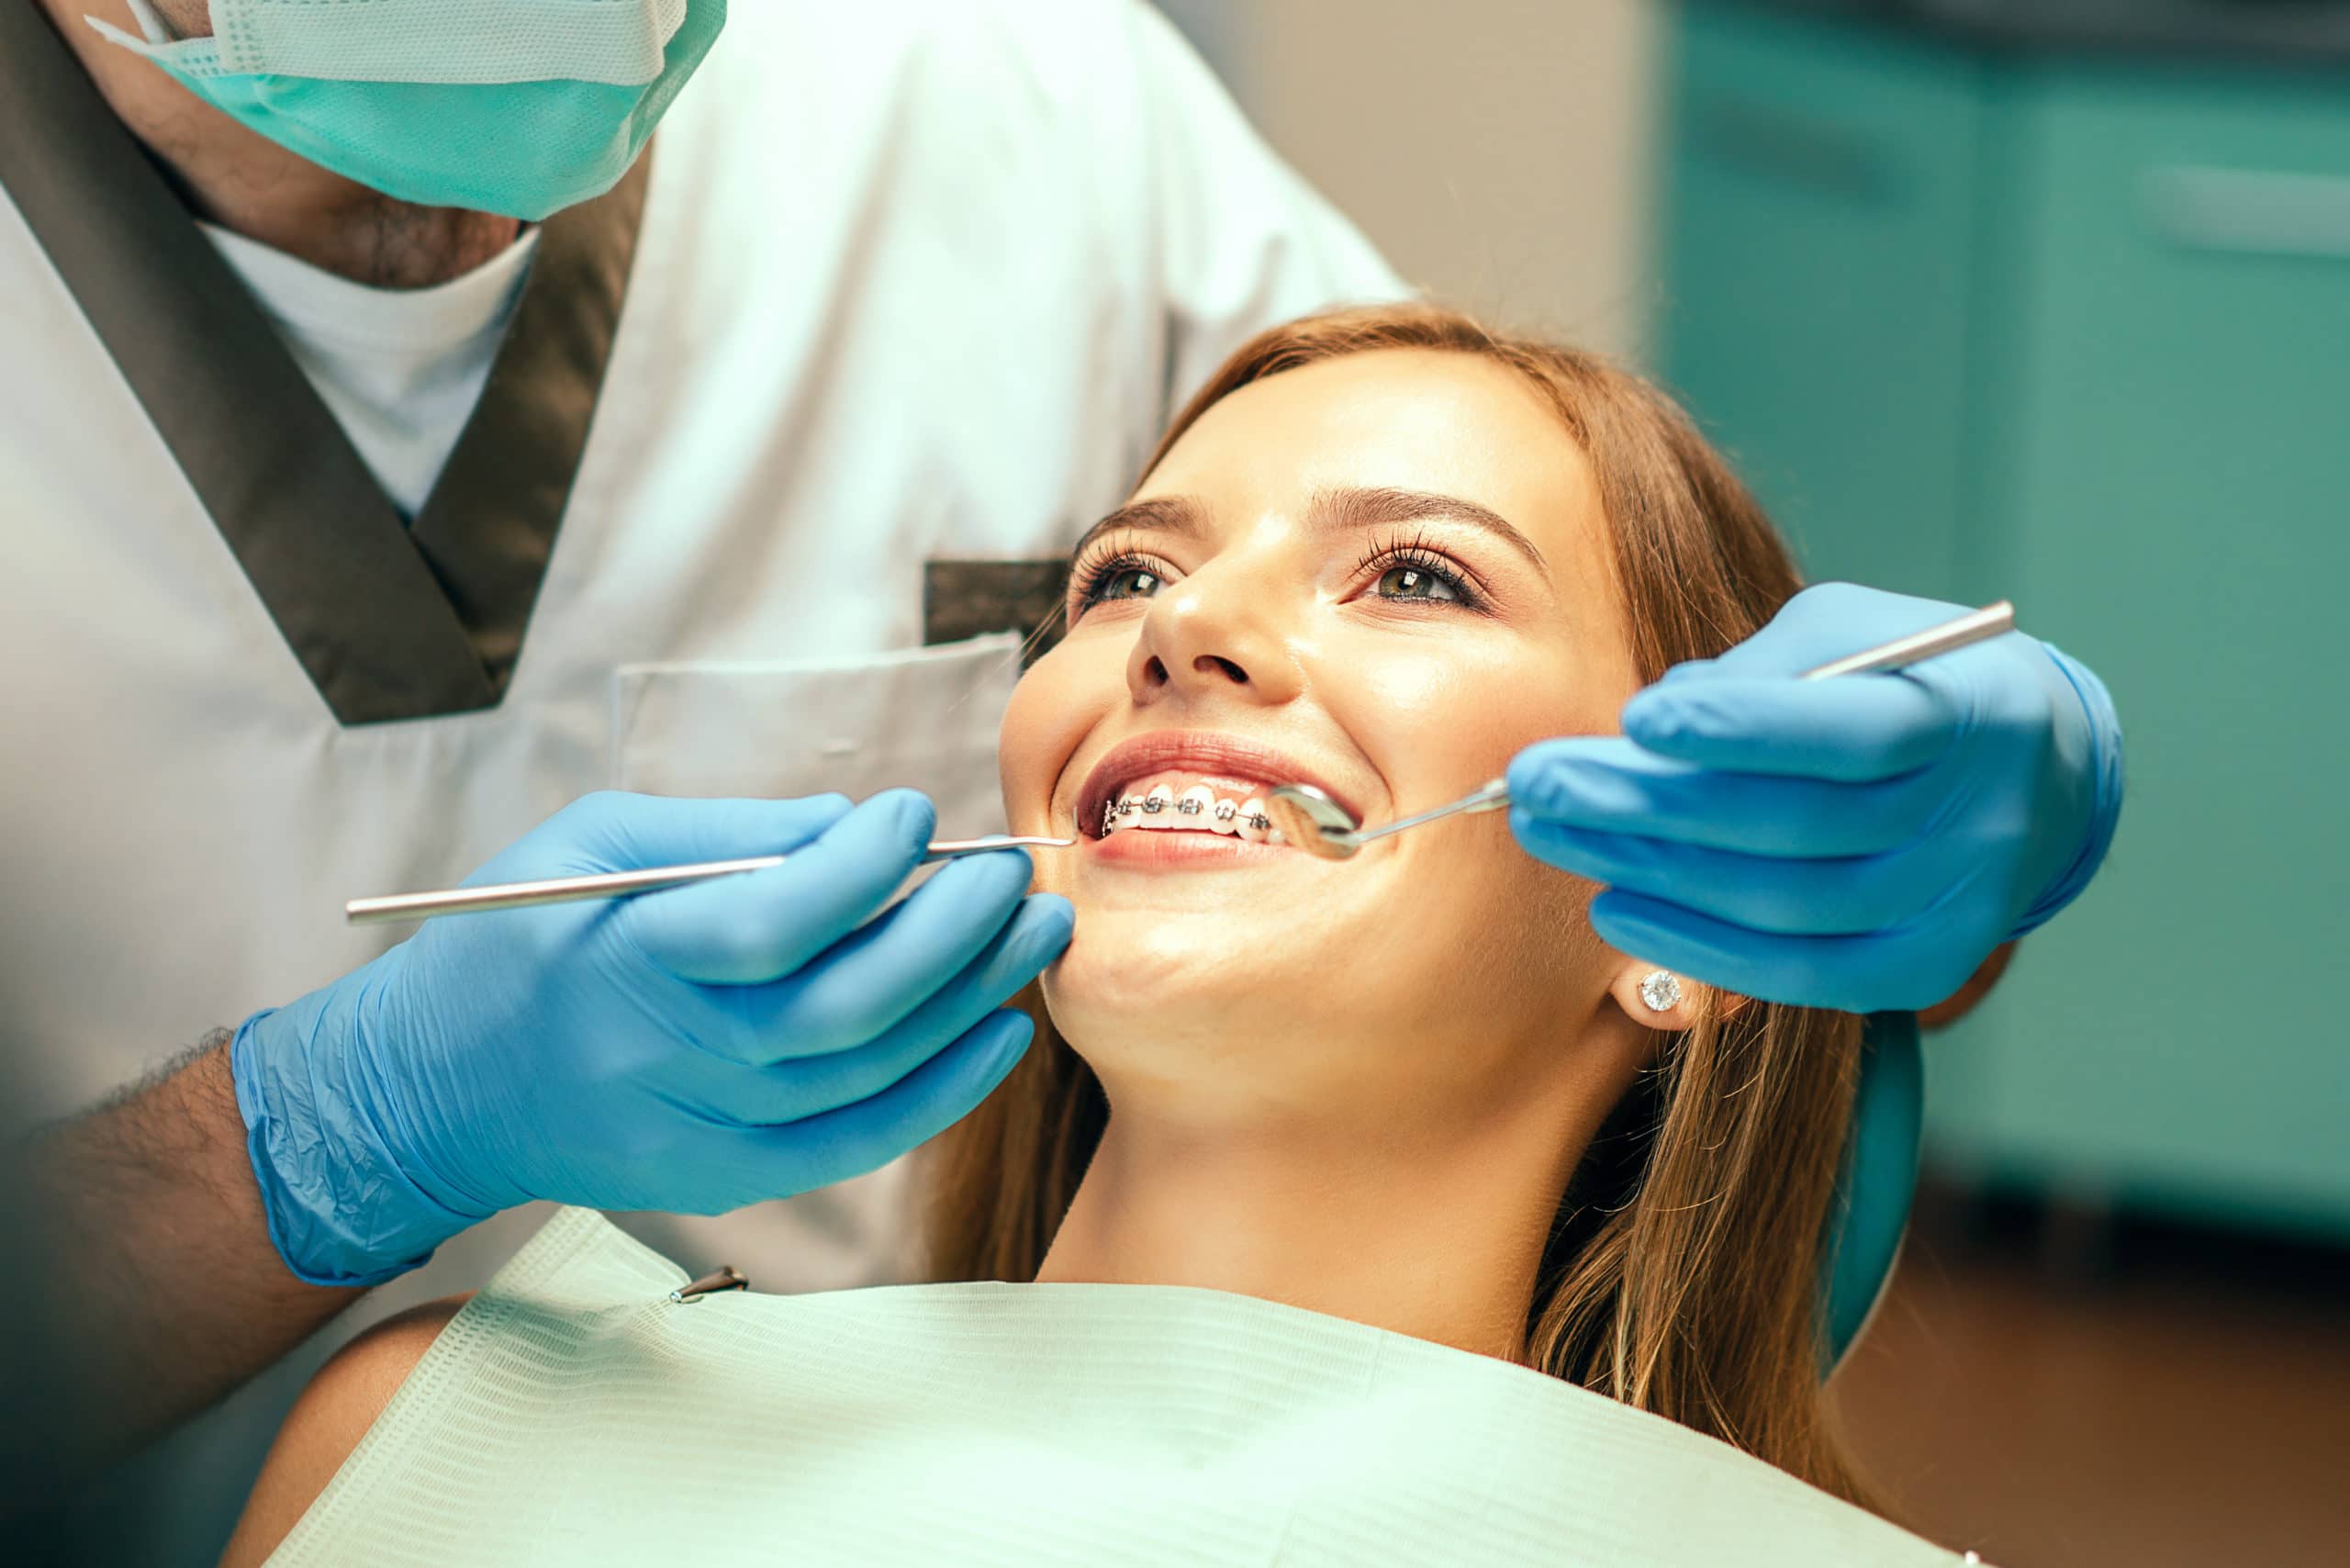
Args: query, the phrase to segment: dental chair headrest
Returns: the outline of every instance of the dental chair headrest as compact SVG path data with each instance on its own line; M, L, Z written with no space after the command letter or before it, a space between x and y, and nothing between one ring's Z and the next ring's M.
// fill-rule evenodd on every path
M1917 1021L1911 1014L1881 1014L1869 1016L1850 1137L1823 1239L1822 1271L1823 1333L1827 1357L1822 1377L1833 1372L1861 1334L1886 1293L1904 1237L1916 1185L1922 1123L1922 1066Z

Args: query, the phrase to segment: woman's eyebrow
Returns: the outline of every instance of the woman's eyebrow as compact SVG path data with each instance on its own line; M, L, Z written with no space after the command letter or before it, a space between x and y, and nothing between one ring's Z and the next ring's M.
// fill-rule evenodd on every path
M1122 529L1195 537L1205 530L1205 514L1200 504L1190 497L1155 498L1128 503L1106 515L1086 531L1073 548L1072 556L1082 554L1095 539L1105 532Z
M1335 529L1397 524L1419 521L1446 521L1486 531L1522 554L1537 569L1548 569L1539 549L1523 532L1490 509L1464 498L1440 494L1390 487L1348 488L1317 490L1309 513L1319 526Z
M1489 508L1461 498L1395 487L1345 487L1316 490L1308 512L1316 526L1330 530L1391 525L1417 521L1446 521L1488 532L1520 553L1539 569L1547 570L1547 562L1537 546L1524 533ZM1098 536L1120 529L1197 538L1208 526L1204 508L1192 497L1152 498L1130 503L1102 517L1081 536L1071 554L1080 555Z

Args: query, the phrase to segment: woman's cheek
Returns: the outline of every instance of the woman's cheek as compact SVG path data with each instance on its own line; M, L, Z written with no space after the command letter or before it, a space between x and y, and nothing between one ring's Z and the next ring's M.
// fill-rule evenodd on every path
M1356 698L1388 717L1389 722L1418 727L1443 722L1445 715L1477 697L1477 687L1460 657L1434 650L1425 652L1392 650L1381 655L1366 655L1352 663L1358 673Z
M1595 697L1572 660L1547 653L1533 657L1523 639L1496 635L1450 637L1442 647L1360 647L1351 651L1342 721L1364 743L1397 790L1399 809L1412 810L1471 790L1502 772L1515 752L1534 741L1562 734L1613 732L1619 703Z
M1010 700L1000 733L999 765L1007 823L1015 834L1050 832L1054 790L1086 736L1111 711L1102 692L1123 693L1123 648L1082 646L1067 639L1025 671ZM1082 780L1069 778L1067 782L1072 791Z

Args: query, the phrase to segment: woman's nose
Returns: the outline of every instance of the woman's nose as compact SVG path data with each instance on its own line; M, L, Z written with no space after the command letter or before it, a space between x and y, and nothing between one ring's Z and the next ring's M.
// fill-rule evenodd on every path
M1160 589L1144 617L1126 670L1130 693L1139 705L1176 696L1221 694L1269 706L1293 700L1302 686L1299 666L1279 627L1271 595L1261 582L1253 587L1237 566L1219 563Z

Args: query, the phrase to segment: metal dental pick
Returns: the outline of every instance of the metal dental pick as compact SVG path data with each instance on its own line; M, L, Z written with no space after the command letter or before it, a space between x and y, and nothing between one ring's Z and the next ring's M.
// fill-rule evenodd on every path
M1284 841L1330 861L1349 859L1367 843L1446 817L1505 809L1511 801L1505 781L1497 778L1460 799L1370 830L1363 829L1348 810L1317 787L1298 782L1277 787L1265 803L1265 812ZM1807 670L1796 678L1807 680L1898 669L2000 635L2014 628L2013 604L2002 600L1940 624Z
M346 902L346 922L352 924L420 920L445 914L475 913L621 897L771 868L782 864L788 857L781 854L534 881L358 899ZM933 842L920 863L928 864L1017 846L1068 847L1077 842L1070 837L991 835L973 840Z

